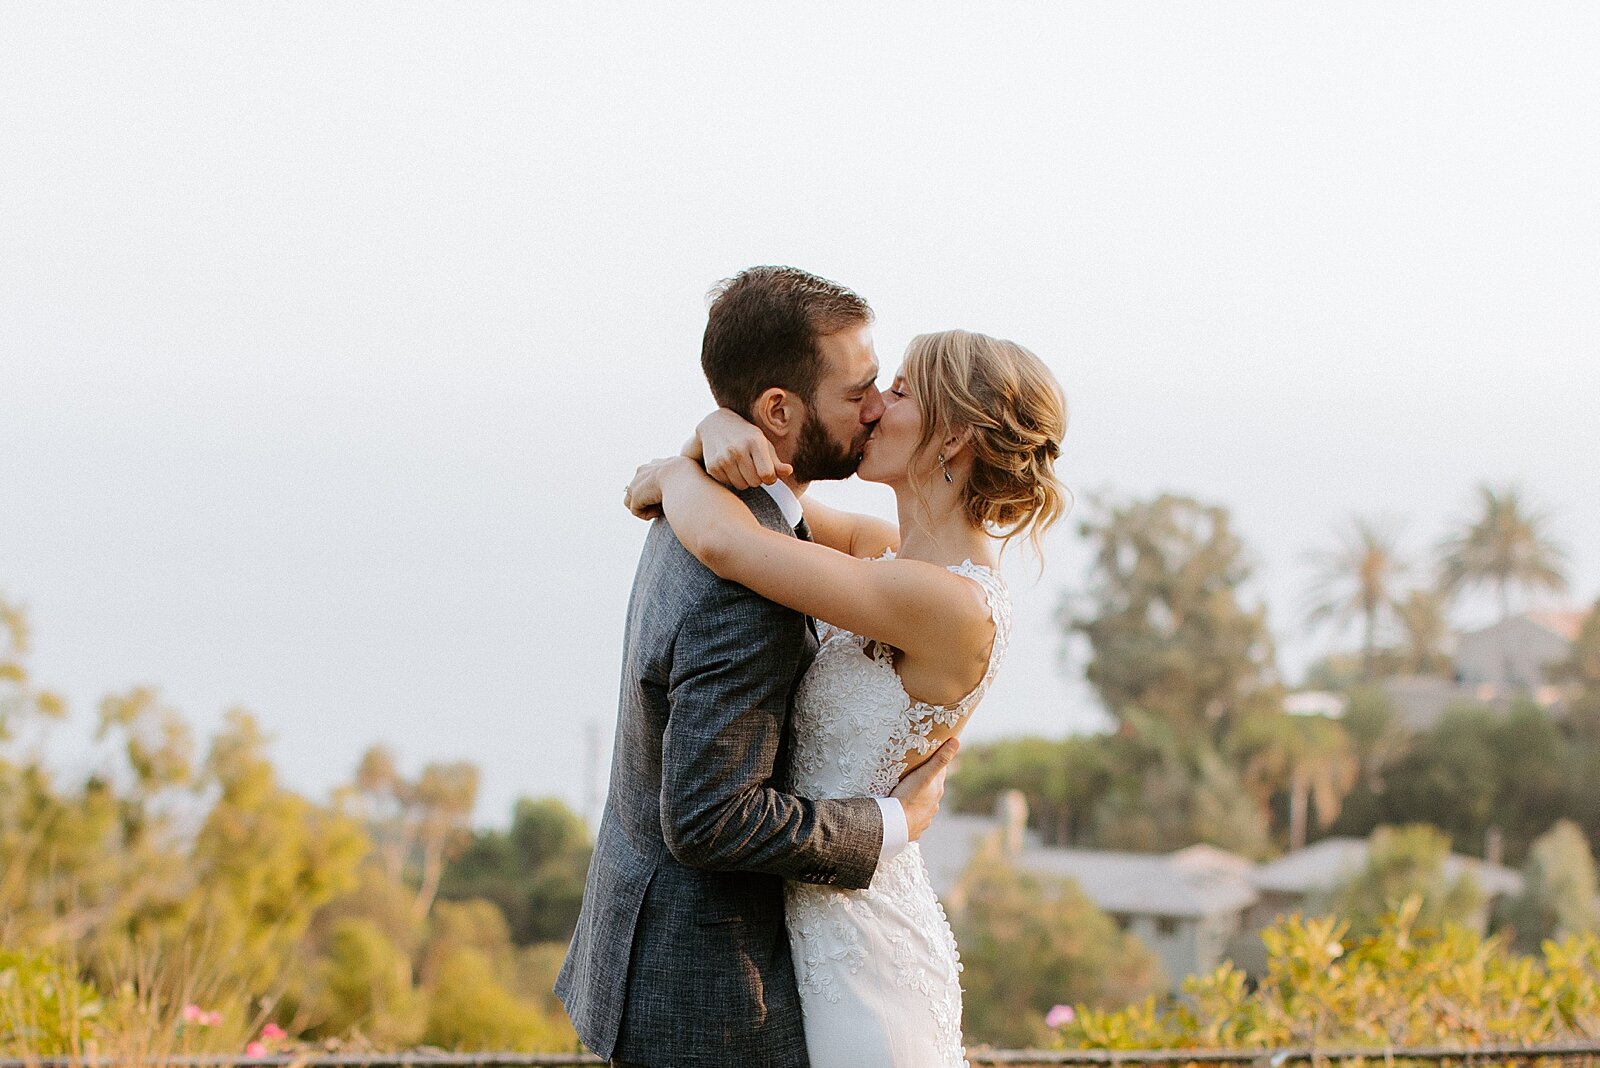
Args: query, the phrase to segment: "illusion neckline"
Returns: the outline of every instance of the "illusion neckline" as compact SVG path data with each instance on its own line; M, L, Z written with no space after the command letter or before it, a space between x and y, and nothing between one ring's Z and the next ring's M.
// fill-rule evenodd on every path
M971 557L967 557L959 564L944 565L946 570L953 570L965 567L980 569L1000 577L1002 573L998 567L973 561ZM881 554L875 557L869 557L870 560L891 560L898 559L898 554L891 548L887 548Z

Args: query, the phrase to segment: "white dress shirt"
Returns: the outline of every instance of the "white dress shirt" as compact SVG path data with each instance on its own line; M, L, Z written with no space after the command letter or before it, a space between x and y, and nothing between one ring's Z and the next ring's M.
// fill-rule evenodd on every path
M902 804L898 799L891 797L874 798L881 810L883 826L883 839L880 855L880 864L887 862L903 850L909 841L909 828ZM803 508L798 498L786 483L779 481L762 487L778 506L787 524L792 528L798 525L803 517Z

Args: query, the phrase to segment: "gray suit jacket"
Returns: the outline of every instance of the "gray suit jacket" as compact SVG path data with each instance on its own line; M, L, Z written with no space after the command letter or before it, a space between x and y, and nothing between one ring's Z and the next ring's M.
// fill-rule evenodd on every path
M629 609L610 789L588 875L578 925L555 987L584 1043L601 1056L654 1065L807 1068L796 980L783 921L782 878L862 889L870 883L882 845L882 819L875 800L808 800L784 793L786 723L793 689L816 649L805 617L711 573L685 550L664 520L652 525L636 574ZM790 532L775 502L759 488L740 495L765 527Z

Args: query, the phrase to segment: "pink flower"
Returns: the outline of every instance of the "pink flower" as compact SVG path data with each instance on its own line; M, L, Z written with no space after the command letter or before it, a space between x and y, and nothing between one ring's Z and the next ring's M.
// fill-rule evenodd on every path
M245 1053L247 1057L258 1058L268 1056L268 1051L265 1045L258 1041L251 1041L245 1048Z
M262 1039L268 1041L275 1041L283 1039L287 1037L286 1031L274 1023L269 1022L263 1028L261 1034Z
M1076 1018L1075 1010L1070 1006L1063 1004L1057 1004L1050 1009L1046 1015L1045 1020L1046 1025L1051 1028L1060 1028L1071 1024Z
M201 1014L198 1022L203 1026L213 1027L222 1025L223 1017L220 1011L211 1011Z
M191 1003L185 1005L181 1012L181 1018L185 1023L203 1024L205 1015L203 1010L196 1004Z

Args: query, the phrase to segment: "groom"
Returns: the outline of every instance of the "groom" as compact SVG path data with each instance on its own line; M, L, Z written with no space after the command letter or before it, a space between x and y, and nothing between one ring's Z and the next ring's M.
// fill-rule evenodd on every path
M783 920L783 878L855 889L867 887L878 865L923 833L937 810L953 742L905 779L890 798L806 799L784 792L786 726L793 689L817 649L809 619L711 573L684 549L665 520L656 520L647 537L630 598L611 782L577 927L555 988L585 1044L615 1065L678 1068L693 1066L807 1067L797 983ZM703 340L702 365L717 403L744 414L760 427L794 473L788 481L743 492L742 498L764 527L807 538L798 496L812 479L843 479L854 473L862 445L882 412L867 303L844 287L793 268L756 266L717 286Z

